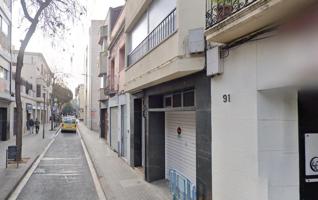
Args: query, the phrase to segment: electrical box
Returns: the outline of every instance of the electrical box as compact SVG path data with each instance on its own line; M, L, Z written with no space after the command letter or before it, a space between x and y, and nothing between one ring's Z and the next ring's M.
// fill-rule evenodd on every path
M212 76L219 75L223 73L223 59L220 58L220 47L216 46L207 50L206 56L207 64L207 76Z
M204 30L203 28L197 28L199 29L195 29L189 30L189 40L188 38L189 44L189 53L192 54L200 53L204 52L205 48Z

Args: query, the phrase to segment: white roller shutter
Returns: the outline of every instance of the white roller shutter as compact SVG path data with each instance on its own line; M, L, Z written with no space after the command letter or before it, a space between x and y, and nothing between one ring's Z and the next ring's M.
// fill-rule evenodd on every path
M114 108L110 108L111 114L110 122L110 126L111 144L111 148L117 152L118 152L118 108L116 107L112 107Z
M165 122L165 152L166 178L169 179L169 170L172 169L176 170L184 176L188 178L192 183L196 185L196 134L195 130L196 125L195 118L195 112L166 112L165 117L166 121ZM177 130L179 126L182 132L180 136L178 136Z

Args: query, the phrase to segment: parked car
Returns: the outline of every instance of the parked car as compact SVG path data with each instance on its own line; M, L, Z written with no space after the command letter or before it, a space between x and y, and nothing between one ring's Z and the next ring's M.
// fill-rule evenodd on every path
M77 122L76 118L71 116L66 116L68 117L63 117L62 119L61 128L61 132L76 132L77 130Z

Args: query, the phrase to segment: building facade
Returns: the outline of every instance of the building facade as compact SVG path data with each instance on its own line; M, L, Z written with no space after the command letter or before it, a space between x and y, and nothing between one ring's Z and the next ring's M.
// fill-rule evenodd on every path
M125 44L126 38L124 30L125 24L125 8L122 6L114 8L110 8L106 18L105 25L101 27L101 34L100 43L102 47L100 55L100 67L101 87L101 112L100 110L101 118L101 136L106 138L107 141L111 148L127 161L129 161L129 140L128 115L128 108L129 94L125 93L124 83L125 79Z
M1 20L0 29L0 141L5 141L10 139L13 135L13 105L14 97L12 94L12 89L11 85L12 81L12 75L11 71L12 65L11 66L12 61L11 44L12 38L11 40L12 34L12 1L0 1L0 22Z
M28 120L32 119L35 121L37 118L41 123L49 123L50 118L51 114L52 80L53 75L44 57L41 53L25 52L24 63L21 74L22 81L21 90L21 94L23 114L23 133L27 133L29 129L27 124ZM13 51L13 57L16 61L17 54L18 56L18 51ZM13 69L13 73L15 73L15 63ZM15 89L15 82L13 82L13 86ZM16 108L14 108L14 112L16 112Z
M205 49L204 33L205 21L205 2L201 1L181 0L157 0L153 1L147 0L127 0L126 5L125 21L126 43L126 50L125 91L131 94L128 112L130 128L130 162L131 166L139 168L144 172L145 179L149 182L165 179L169 180L172 195L176 197L181 195L188 199L212 199L211 174L211 125L210 80L206 77L204 53Z
M87 82L87 119L85 123L91 130L98 131L100 130L99 117L99 98L100 90L99 92L100 84L98 77L97 79L99 71L98 67L99 47L98 43L99 39L99 35L100 27L104 24L104 20L92 20L89 30L89 36L88 53L88 69L86 74Z
M317 112L317 103L316 80L318 59L310 52L317 52L317 27L313 24L317 22L317 6L315 1L277 1L248 0L250 1L237 1L233 4L222 3L217 4L213 1L207 1L206 36L208 45L207 56L207 74L211 77L212 137L212 183L213 199L231 200L235 199L256 200L313 200L318 198L316 161L317 151L317 124L316 120Z

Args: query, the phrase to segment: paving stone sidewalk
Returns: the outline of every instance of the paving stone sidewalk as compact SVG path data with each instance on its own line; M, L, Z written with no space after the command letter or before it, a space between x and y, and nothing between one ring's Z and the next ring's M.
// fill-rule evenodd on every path
M13 137L8 141L0 142L0 199L6 199L19 182L20 180L30 167L35 160L43 151L48 144L55 135L58 128L56 128L52 131L50 131L50 126L48 123L45 127L45 139L42 139L42 128L40 128L39 134L32 134L32 135L28 133L23 136L23 145L22 158L28 158L26 163L19 165L19 168L16 168L16 165L9 165L7 169L5 168L6 156L6 151L7 147L11 145L15 145L15 137Z
M168 188L167 181L159 181L151 184L145 181L141 175L137 171L132 168L114 152L112 151L106 143L105 140L100 138L98 133L90 130L82 123L79 124L80 133L86 145L96 170L98 175L105 194L107 199L108 200L168 200L172 199Z

